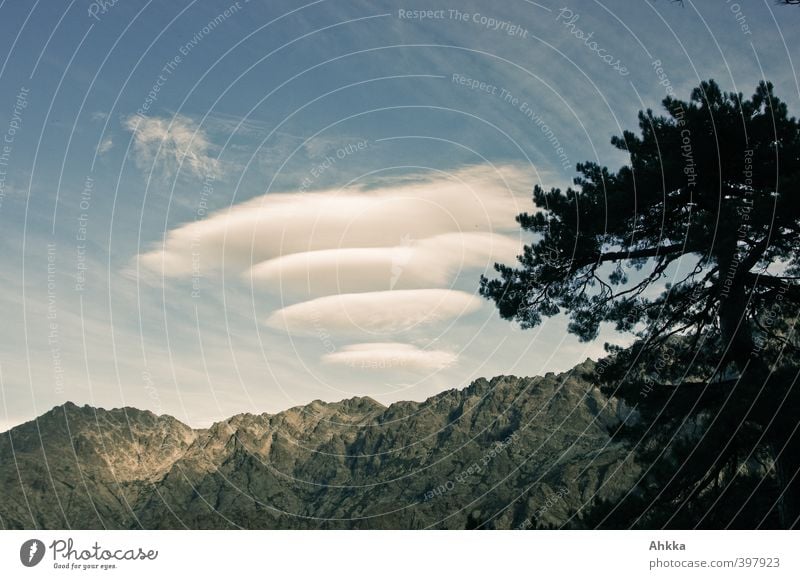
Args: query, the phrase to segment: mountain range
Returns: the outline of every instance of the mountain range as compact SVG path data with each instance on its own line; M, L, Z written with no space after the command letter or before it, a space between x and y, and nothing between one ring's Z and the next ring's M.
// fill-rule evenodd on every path
M275 414L240 414L203 429L194 429L171 417L129 407L109 410L67 403L0 435L0 527L14 529L238 529L426 529L581 527L581 514L599 498L612 500L632 487L640 470L625 445L613 439L612 429L631 414L620 401L604 396L591 380L594 363L588 360L567 373L530 378L507 376L476 380L464 388L445 391L422 402L396 402L387 407L365 396L332 403L314 402Z

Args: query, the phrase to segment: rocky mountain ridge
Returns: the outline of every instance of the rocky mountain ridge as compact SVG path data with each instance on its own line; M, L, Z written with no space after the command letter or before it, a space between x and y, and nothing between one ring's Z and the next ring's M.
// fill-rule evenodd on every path
M462 390L448 390L421 402L398 402L386 407L365 396L328 404L318 401L275 414L239 414L205 429L193 429L174 418L132 408L106 410L67 403L0 436L0 527L9 528L531 528L547 526L580 527L580 511L599 497L611 498L629 489L638 470L625 447L609 434L627 413L618 400L606 398L590 381L593 363L588 361L567 373L531 378L508 376L477 380Z

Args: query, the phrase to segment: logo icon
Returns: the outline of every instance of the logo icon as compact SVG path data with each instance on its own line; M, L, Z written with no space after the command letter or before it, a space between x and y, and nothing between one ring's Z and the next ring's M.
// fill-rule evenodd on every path
M45 546L43 542L37 539L30 539L23 543L20 549L20 559L23 565L27 567L33 567L40 563L45 554Z

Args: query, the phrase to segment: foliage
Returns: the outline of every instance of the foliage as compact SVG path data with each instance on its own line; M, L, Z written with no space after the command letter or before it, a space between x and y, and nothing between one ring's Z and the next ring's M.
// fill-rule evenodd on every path
M635 346L626 350L608 346L612 356L602 364L604 389L635 407L639 426L626 425L621 432L652 467L615 516L639 512L629 523L687 524L713 505L714 511L701 519L714 525L725 519L742 522L742 515L721 512L755 480L765 525L798 525L799 474L796 388L798 344L794 334L795 315L800 305L800 125L767 82L760 82L752 96L723 92L712 79L693 90L688 101L664 98L665 116L649 110L639 113L639 135L627 130L611 143L629 154L630 162L615 172L590 161L579 165L573 188L533 189L537 212L518 215L519 225L536 236L513 267L497 263L498 277L481 279L481 294L495 302L502 317L530 328L563 311L570 317L569 331L585 341L595 339L603 322L636 336Z
M749 325L759 325L760 307L781 297L785 307L796 307L800 302L798 287L800 236L800 201L795 187L800 179L800 126L773 92L772 84L761 82L749 101L740 94L724 93L710 80L694 90L688 103L667 97L663 102L668 116L657 116L650 110L639 114L640 137L629 131L611 142L630 154L630 164L614 172L593 162L580 163L574 189L534 189L534 202L542 211L517 216L521 227L539 236L537 241L524 249L519 268L496 264L500 278L481 280L481 294L495 301L502 316L530 327L564 310L571 316L570 330L584 340L595 339L601 322L611 322L620 331L638 330L640 337L660 342L674 334L700 335L711 326L717 326L740 366L752 355L753 343ZM681 262L691 262L685 274L652 298L649 291Z

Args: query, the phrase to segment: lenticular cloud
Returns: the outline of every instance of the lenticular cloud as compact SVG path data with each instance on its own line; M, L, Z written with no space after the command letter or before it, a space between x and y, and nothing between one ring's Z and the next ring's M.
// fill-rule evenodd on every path
M322 361L327 364L343 366L356 369L379 370L394 370L413 369L436 370L446 368L454 364L457 360L457 355L443 350L425 350L410 344L391 342L387 343L368 343L348 345L338 351L324 355Z
M223 270L238 274L261 262L297 253L344 248L380 248L400 246L409 241L420 241L451 233L469 234L485 232L506 235L512 240L519 235L515 217L529 201L521 170L506 166L499 171L486 167L470 167L450 175L369 189L328 190L311 193L269 193L169 231L162 242L139 256L139 265L145 270L160 276L177 278L190 276L199 258L204 271Z
M417 289L331 295L300 303L276 310L265 322L270 327L296 335L315 336L322 332L342 334L360 334L367 333L385 337L407 332L418 327L450 320L475 311L484 303L475 295L460 291L443 289Z
M427 351L396 340L419 338L418 330L441 331L456 320L481 308L482 301L474 294L454 289L461 274L473 281L496 262L510 262L521 252L522 242L515 218L527 201L526 173L517 167L472 166L447 175L405 178L369 188L266 194L169 231L161 244L138 256L139 271L164 280L209 274L232 275L253 289L253 297L288 305L275 309L264 320L267 327L298 337L328 335L338 339L372 339L376 343L359 343L322 356L322 361L331 365L346 365L378 369L393 365L413 369L437 370L454 364L458 356L444 350Z

